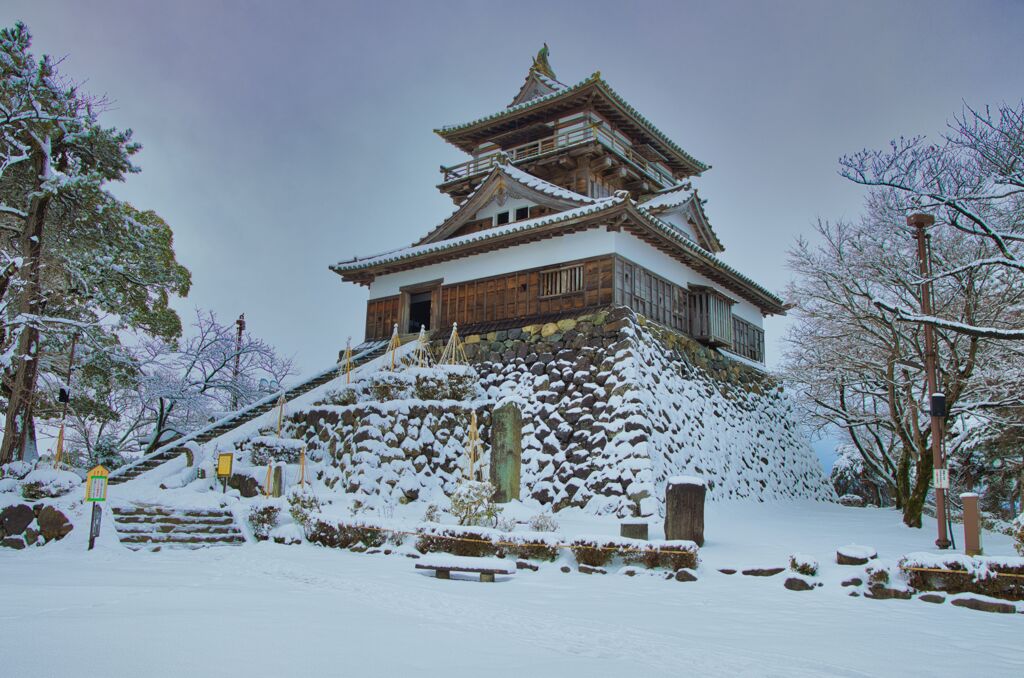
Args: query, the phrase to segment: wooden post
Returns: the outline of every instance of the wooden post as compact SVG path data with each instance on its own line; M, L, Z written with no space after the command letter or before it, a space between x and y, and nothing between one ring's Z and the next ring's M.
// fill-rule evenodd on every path
M286 401L283 393L279 398L277 402L278 409L277 432L277 436L280 437L281 432L283 425L284 416L284 412Z
M978 493L968 492L960 495L963 505L964 547L966 555L971 556L981 555L983 551L981 541L981 532L979 504L979 497Z
M496 489L495 500L498 504L520 499L520 479L522 452L522 414L518 406L512 402L495 409L492 414L490 480Z
M706 488L704 481L700 478L682 476L669 478L666 489L665 510L665 539L670 540L692 540L700 546L704 544L704 507Z

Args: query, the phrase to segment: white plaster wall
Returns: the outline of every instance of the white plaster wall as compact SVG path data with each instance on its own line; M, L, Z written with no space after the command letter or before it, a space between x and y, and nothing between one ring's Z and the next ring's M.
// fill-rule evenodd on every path
M661 220L669 223L679 229L695 243L699 242L691 225L685 217L684 213L681 209L680 211L659 215Z
M377 277L369 287L370 300L398 294L401 287L420 282L443 278L445 284L457 283L536 267L554 265L567 261L614 253L615 235L602 228L597 228L491 252L479 254L457 260Z
M443 263L377 277L369 287L369 298L374 299L396 295L402 287L430 280L442 279L445 285L544 266L552 266L568 261L616 253L681 286L692 284L712 287L737 300L732 309L734 314L760 328L764 326L760 311L752 304L627 232L607 232L603 227L588 230Z

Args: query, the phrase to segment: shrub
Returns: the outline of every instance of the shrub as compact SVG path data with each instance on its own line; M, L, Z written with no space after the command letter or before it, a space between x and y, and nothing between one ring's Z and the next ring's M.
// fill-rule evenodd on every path
M246 441L243 448L248 449L251 463L257 466L264 466L269 463L282 462L288 464L298 463L303 446L301 442L293 439L279 438L272 436L259 436Z
M0 466L0 478L14 478L18 480L24 479L27 475L33 471L33 464L25 461L13 461Z
M518 558L530 560L553 561L557 559L559 550L558 548L542 537L534 537L520 536L511 540L515 545L510 548L511 553Z
M440 522L440 508L436 504L432 503L427 506L424 515L423 522L437 523Z
M917 590L938 590L953 594L966 592L1013 600L1024 600L1024 579L1019 577L1024 574L1024 559L1016 557L982 556L973 557L959 554L919 554L908 555L900 560L899 566L906 574L909 585Z
M1024 556L1024 512L1015 521L1013 527L1012 536L1014 540L1014 545L1016 550L1019 555Z
M44 468L34 470L25 476L21 490L23 498L30 500L59 497L80 486L83 482L77 475L71 472Z
M495 489L489 482L479 481L463 481L450 497L451 505L450 513L457 519L459 525L495 526L502 509L493 502L493 497Z
M321 505L319 499L311 493L297 491L293 491L288 494L289 512L293 520L304 528L308 526L315 514L319 512Z
M531 517L528 524L531 531L538 532L556 532L559 527L557 522L551 513L547 512L542 512Z
M270 534L277 525L279 515L280 511L280 507L272 504L256 504L251 508L248 519L254 535L260 541L264 541L268 539Z
M381 371L370 377L369 391L374 400L382 402L409 398L411 391L409 380L399 373Z
M688 541L664 541L651 543L638 549L632 546L621 546L619 550L626 564L639 564L649 568L662 567L675 571L682 568L691 569L696 569L698 565L697 548L695 543Z
M889 566L884 563L880 563L876 561L866 567L869 586L884 586L889 583L890 579Z
M790 569L800 574L807 576L816 576L818 569L818 565L817 561L810 557L800 553L791 555L790 560Z
M421 527L417 538L416 549L423 553L440 552L463 556L480 557L498 555L502 550L495 544L491 534L482 531L464 530L445 528L433 528Z
M570 547L578 563L584 565L595 567L601 567L606 565L611 562L619 546L612 542L599 543L595 540L583 539L573 541Z

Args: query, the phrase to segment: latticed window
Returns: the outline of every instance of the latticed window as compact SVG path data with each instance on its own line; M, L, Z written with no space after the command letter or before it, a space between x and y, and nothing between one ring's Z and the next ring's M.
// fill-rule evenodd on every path
M540 272L540 297L552 297L582 292L584 288L584 266L576 265L547 270Z
M763 363L764 359L764 335L763 330L748 322L733 315L733 351L742 356Z

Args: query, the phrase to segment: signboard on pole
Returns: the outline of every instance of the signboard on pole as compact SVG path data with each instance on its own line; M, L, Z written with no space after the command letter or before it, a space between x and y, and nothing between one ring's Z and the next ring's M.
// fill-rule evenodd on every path
M88 545L88 550L93 550L96 538L99 536L101 523L102 511L101 505L95 502L92 506L92 512L90 524L90 531Z
M933 469L933 485L935 489L949 489L949 473L948 468Z
M101 465L89 471L87 475L86 492L86 502L102 502L106 500L109 471Z
M223 491L226 492L227 481L232 474L233 460L233 453L229 452L227 453L220 453L218 456L216 469L217 477L222 480L223 487Z

